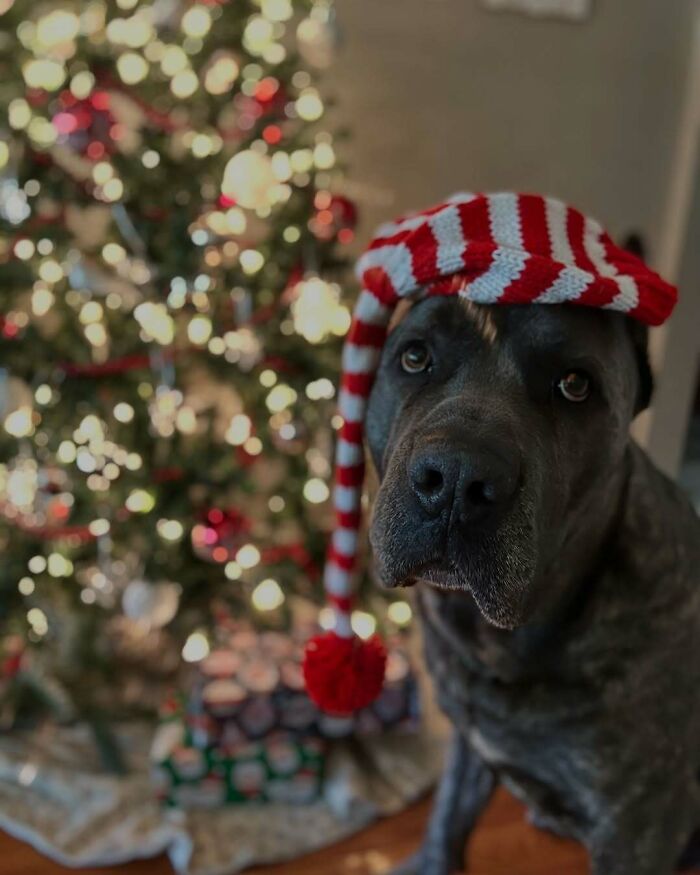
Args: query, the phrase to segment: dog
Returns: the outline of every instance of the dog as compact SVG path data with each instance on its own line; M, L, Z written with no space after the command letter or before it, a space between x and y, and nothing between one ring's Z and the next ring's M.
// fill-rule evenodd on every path
M396 871L402 875L446 875L463 869L465 843L498 782L526 803L536 824L582 842L590 854L592 875L670 875L700 823L700 522L684 493L655 467L628 432L633 418L648 405L652 390L646 327L620 313L565 304L480 305L454 297L432 297L413 304L389 333L369 400L366 424L367 444L380 481L369 531L378 576L385 587L415 586L426 659L440 705L453 725L453 734L425 840L419 852Z

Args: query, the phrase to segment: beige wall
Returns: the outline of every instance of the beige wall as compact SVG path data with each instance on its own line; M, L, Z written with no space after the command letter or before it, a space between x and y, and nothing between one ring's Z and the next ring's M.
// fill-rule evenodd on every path
M336 0L343 41L327 78L327 87L337 98L336 121L349 127L352 135L343 152L349 166L350 192L359 202L363 218L358 241L361 246L378 223L401 212L429 205L458 190L535 190L563 197L599 218L617 236L639 229L648 240L650 260L681 280L682 306L667 330L654 339L654 359L660 370L655 409L639 421L637 433L664 469L675 474L680 461L695 377L700 317L700 267L693 239L700 228L700 184L692 204L681 203L692 186L697 143L695 98L700 88L689 88L694 30L698 34L695 58L696 76L700 69L700 0L595 0L591 20L578 24L486 11L478 0Z
M397 212L430 204L458 189L528 189L558 195L595 214L616 234L638 227L657 243L690 45L693 0L596 0L590 22L574 24L485 11L478 0L337 0L343 42L328 77L328 87L339 99L338 119L349 125L353 137L346 151L355 192L364 210L363 239L378 222Z

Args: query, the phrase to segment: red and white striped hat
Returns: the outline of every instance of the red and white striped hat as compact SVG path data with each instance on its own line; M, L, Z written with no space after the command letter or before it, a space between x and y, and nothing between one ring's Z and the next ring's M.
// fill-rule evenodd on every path
M669 317L677 299L676 289L647 267L640 259L615 245L599 223L556 199L529 194L499 193L495 194L459 194L440 205L383 226L358 263L357 270L362 286L343 353L339 408L343 421L336 448L336 478L334 494L336 525L329 548L324 580L327 601L334 611L335 625L331 632L312 638L307 647L304 666L307 691L322 709L345 714L369 704L382 688L385 660L384 647L376 636L364 641L354 637L350 622L353 598L353 575L357 558L364 465L363 438L366 406L393 310L404 297L456 294L478 303L576 304L618 311L650 325L659 325Z

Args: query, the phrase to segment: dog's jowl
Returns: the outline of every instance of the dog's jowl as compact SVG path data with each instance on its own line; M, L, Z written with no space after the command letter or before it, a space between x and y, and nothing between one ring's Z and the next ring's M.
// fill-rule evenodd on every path
M399 285L409 246L401 235L422 233L413 219L385 230L387 259L367 324L386 302L391 282L408 301L383 342L364 418L365 435L380 481L369 529L377 575L386 587L415 586L427 660L441 706L453 723L453 738L422 850L400 870L418 875L446 875L463 868L466 839L499 781L527 803L536 824L585 843L594 875L671 875L700 825L700 522L682 492L656 468L628 434L633 418L649 404L652 387L647 355L647 326L666 318L639 315L657 293L641 262L614 249L608 237L591 238L583 220L580 252L575 245L576 225L569 215L564 246L547 207L548 234L527 233L527 215L509 227L510 201L491 201L486 222L462 214L460 227L430 217L433 273L450 276L464 267L461 285L427 293L412 276L409 295ZM530 244L543 259L532 272L552 286L524 295ZM471 219L487 239L458 245ZM356 346L375 336L374 329L354 334ZM477 252L479 272L470 274L469 251ZM382 258L370 252L369 268L375 271ZM538 206L521 200L531 215Z

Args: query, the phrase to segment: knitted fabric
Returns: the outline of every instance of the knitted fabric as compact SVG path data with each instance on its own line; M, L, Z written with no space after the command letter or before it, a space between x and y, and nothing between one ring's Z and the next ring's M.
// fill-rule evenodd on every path
M356 563L364 466L363 439L366 406L394 308L400 299L418 294L422 296L455 294L481 304L574 304L618 311L650 325L659 325L670 315L677 298L676 290L636 257L615 245L600 224L558 200L530 194L499 193L495 194L460 194L433 208L382 226L356 268L362 286L343 353L339 408L343 421L336 448L336 480L334 494L336 527L331 540L324 577L327 600L335 612L334 635L351 638L352 581Z

